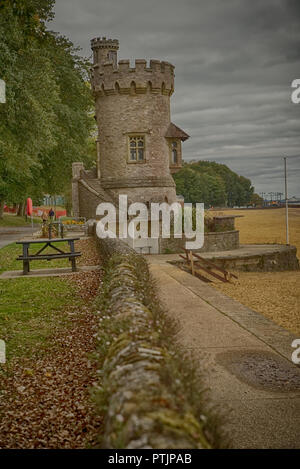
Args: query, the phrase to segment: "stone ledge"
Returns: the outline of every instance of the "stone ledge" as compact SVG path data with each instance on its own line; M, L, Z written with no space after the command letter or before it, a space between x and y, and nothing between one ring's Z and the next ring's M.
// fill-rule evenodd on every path
M117 181L113 180L101 179L101 186L106 189L107 188L138 188L142 189L144 187L175 187L175 183L171 177L169 178L145 178L141 179L135 178L128 178L124 179L120 178Z

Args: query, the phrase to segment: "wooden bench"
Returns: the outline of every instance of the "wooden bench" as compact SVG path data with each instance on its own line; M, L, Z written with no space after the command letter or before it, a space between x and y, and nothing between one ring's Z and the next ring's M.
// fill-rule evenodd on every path
M74 242L80 238L56 238L52 239L48 239L30 240L20 241L15 244L21 244L23 247L23 254L16 259L23 261L23 274L26 275L30 272L30 261L37 260L45 260L49 261L53 259L60 259L67 258L70 260L72 267L72 271L75 272L76 270L76 257L81 256L81 252L76 252L75 249ZM55 243L66 242L68 243L69 251L66 252L54 245ZM37 252L29 254L29 246L36 244L44 244ZM56 251L55 253L49 253L41 254L47 247L50 247Z

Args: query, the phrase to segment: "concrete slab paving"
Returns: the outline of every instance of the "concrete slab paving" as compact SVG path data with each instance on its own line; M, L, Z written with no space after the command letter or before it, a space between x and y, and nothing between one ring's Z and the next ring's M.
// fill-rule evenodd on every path
M21 239L22 237L27 236L31 236L35 233L40 229L40 225L38 224L34 224L33 231L31 226L17 227L12 226L10 227L0 227L0 249L3 247Z
M222 410L226 414L224 429L231 441L231 448L300 448L300 369L291 362L291 343L295 336L286 331L258 313L225 296L197 278L169 263L169 256L147 256L151 272L157 283L160 299L165 306L170 317L179 322L178 345L195 359L199 369L207 395L207 410L211 407Z
M227 403L229 407L234 409L236 415L240 416L240 419L233 419L228 422L228 434L232 441L238 441L238 448L245 449L253 448L274 449L298 449L300 445L299 440L300 418L300 398L294 399L290 399L287 406L287 399L248 399L241 400L228 400ZM241 426L244 430L242 433Z

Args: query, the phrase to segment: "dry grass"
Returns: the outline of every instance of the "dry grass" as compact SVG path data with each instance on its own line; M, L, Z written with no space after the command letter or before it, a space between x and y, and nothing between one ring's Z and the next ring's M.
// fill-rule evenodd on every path
M223 212L209 212L213 214L220 213L227 215L231 214L236 215L242 215L242 218L237 218L235 222L236 227L240 232L240 242L243 244L247 244L274 243L285 244L286 240L285 215L285 208L280 208L278 209L244 210L227 210ZM300 208L289 208L289 222L290 244L295 245L300 253Z
M293 272L238 273L239 280L234 284L213 283L214 287L245 305L261 313L286 329L300 335L300 271L291 271ZM245 244L260 243L285 243L285 209L275 209L273 210L226 210L223 214L230 214L243 215L243 218L236 219L236 226L240 231L240 241ZM289 210L290 232L290 243L297 247L299 258L300 248L300 208L293 208Z
M300 335L300 272L281 272L251 273L237 272L239 279L233 284L225 283L211 283L214 287L243 304L261 313L268 318L290 331Z

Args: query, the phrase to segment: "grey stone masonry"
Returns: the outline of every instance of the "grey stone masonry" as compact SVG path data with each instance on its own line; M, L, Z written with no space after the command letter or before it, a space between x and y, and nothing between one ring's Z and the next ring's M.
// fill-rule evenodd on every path
M74 163L73 172L73 214L94 218L97 203L103 202L107 193L107 201L118 200L119 194L127 194L128 202L159 203L172 203L177 201L175 184L171 174L181 168L182 160L181 142L189 137L184 131L171 122L170 107L170 98L174 91L174 66L167 61L151 60L148 64L145 59L136 59L132 68L129 60L118 60L119 41L115 39L97 37L91 40L91 47L93 51L93 64L91 72L91 84L95 102L96 119L98 128L97 147L97 169L94 176L94 183L91 178L82 180L83 167L79 168L80 163ZM99 197L94 192L97 180L100 184Z
M176 202L176 194L175 185L170 173L171 157L170 139L166 137L170 124L170 97L174 90L174 66L166 61L150 60L149 67L146 60L140 59L135 60L135 67L130 67L130 60L120 60L117 64L117 57L118 41L104 38L95 38L91 43L94 54L94 63L92 71L91 82L96 104L96 116L99 133L98 143L99 157L99 169L101 184L104 189L110 189L115 195L127 193L129 201L136 202ZM134 160L130 158L129 138L136 136L143 137L143 155L140 160ZM179 137L176 141L180 148L181 142ZM181 157L181 149L179 148L177 157Z

